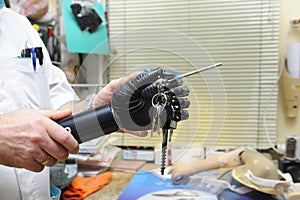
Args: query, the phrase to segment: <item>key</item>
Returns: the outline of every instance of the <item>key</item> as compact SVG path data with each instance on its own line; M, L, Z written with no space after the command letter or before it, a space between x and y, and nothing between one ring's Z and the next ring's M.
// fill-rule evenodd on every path
M161 113L163 108L163 106L159 104L157 104L154 106L155 108L153 119L153 122L151 132L151 136L155 135L153 134L156 133L160 134L161 123L160 118Z
M161 122L161 115L164 108L167 102L167 98L166 94L160 92L160 89L159 89L157 94L153 96L152 101L152 106L154 107L153 118L151 133L151 138L153 135L153 133L158 132L156 133L160 134Z

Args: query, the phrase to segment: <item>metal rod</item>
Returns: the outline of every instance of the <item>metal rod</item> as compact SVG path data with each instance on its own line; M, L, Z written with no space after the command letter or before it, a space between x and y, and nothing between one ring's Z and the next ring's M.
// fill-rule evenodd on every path
M215 64L201 68L190 72L188 72L184 74L178 76L172 79L168 80L168 82L174 81L174 80L190 76L195 74L198 73L209 70L213 68L214 68L218 67L222 65L222 63L217 63Z

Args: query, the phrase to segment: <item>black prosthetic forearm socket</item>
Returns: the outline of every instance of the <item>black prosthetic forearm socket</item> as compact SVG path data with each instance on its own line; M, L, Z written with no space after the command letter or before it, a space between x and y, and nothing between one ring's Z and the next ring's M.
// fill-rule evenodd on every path
M99 107L86 111L80 113L63 119L56 122L68 130L74 137L79 143L81 143L97 138L111 133L117 131L119 127L115 121L111 108L111 105L106 105Z

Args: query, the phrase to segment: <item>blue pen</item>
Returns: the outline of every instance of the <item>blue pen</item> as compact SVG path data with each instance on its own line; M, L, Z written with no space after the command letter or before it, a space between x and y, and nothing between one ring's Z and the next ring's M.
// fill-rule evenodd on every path
M34 71L36 71L36 53L35 48L31 48L30 50L31 50L32 59L33 67Z

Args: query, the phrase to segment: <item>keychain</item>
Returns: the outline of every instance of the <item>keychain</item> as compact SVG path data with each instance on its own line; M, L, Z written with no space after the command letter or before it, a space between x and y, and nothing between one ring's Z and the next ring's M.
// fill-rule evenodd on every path
M176 101L176 97L173 92L164 85L169 82L170 82L202 72L222 65L222 63L218 63L205 67L183 74L172 79L167 80L166 82L162 82L158 83L158 93L153 96L152 100L152 104L154 108L153 117L153 122L151 132L152 137L154 132L160 134L160 129L162 129L162 137L163 137L162 141L161 164L161 174L164 175L164 171L166 167L166 159L167 155L168 141L170 144L173 131L177 126L177 122L181 120L180 115L180 106L178 101ZM162 124L162 113L165 112L171 116L165 120L164 124ZM173 102L178 102L177 104Z
M167 100L167 95L161 92L161 86L159 83L158 88L158 93L153 96L152 100L152 104L154 108L153 122L151 132L151 138L155 132L159 134L160 134L161 122L161 113L163 110L166 104L168 99Z

